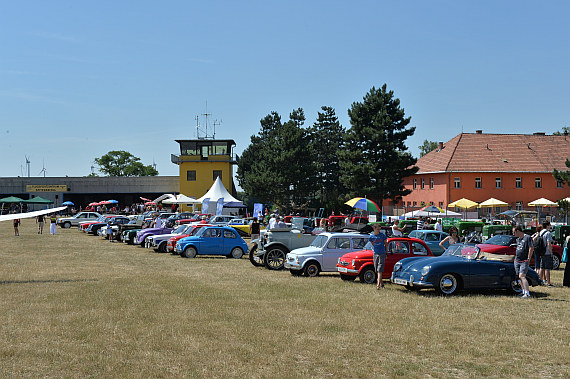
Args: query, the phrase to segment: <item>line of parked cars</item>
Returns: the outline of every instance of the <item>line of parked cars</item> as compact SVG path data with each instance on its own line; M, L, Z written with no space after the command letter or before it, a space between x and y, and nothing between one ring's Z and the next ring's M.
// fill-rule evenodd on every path
M307 232L302 218L292 220L288 227L263 231L251 249L243 239L239 230L232 226L247 226L247 221L235 221L230 217L213 216L205 221L203 215L165 215L165 226L160 228L143 228L144 223L153 218L142 215L131 217L112 215L101 215L95 220L78 223L78 229L107 238L110 234L112 239L152 249L158 252L168 252L190 258L200 255L219 255L238 259L248 254L252 264L274 270L288 269L292 276L316 277L323 272L337 272L343 281L354 281L357 277L361 283L376 283L377 277L373 264L373 253L369 242L370 225L363 225L357 232L326 232L316 229L312 232ZM479 244L456 244L442 249L439 243L446 238L448 233L428 230L414 230L406 237L392 237L390 228L384 225L383 230L388 236L385 269L382 275L383 279L411 290L431 288L444 295L451 295L460 290L481 289L506 289L519 294L522 290L512 263L515 250L515 237L505 234L499 234ZM538 275L533 270L529 270L528 278L530 286L539 285ZM553 253L561 255L561 248L556 245ZM192 220L188 222L176 223L181 220Z

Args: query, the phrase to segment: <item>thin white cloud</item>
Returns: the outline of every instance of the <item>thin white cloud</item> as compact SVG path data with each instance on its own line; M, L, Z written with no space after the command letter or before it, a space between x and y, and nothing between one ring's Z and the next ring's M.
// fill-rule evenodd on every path
M75 37L59 33L40 31L41 32L36 32L30 33L31 35L45 39L46 39L69 42L79 42L79 40Z
M48 95L37 93L33 91L21 89L17 89L13 90L0 90L0 96L27 101L36 102L41 102L55 104L65 105L69 105L69 102Z

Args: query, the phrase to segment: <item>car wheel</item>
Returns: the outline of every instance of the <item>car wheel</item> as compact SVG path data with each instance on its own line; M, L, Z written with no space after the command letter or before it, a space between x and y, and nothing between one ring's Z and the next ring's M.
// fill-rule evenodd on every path
M442 276L439 281L436 290L440 293L446 295L451 295L457 292L458 288L459 288L458 281L457 277L453 274L447 273Z
M364 283L369 284L373 284L377 282L377 274L373 268L374 267L368 267L366 268L360 272L359 277L361 282Z
M292 276L300 276L304 273L303 272L302 270L297 270L291 269L290 272Z
M314 262L310 262L305 266L304 271L305 276L310 277L315 277L319 275L320 271L320 267L318 263Z
M522 294L523 290L519 279L517 278L512 278L510 285L511 283L510 289L512 293L517 294L517 295Z
M281 247L273 247L264 254L264 263L265 267L271 270L280 270L284 268L284 266L286 255L286 251Z
M561 259L557 254L553 254L553 270L558 270L560 266L560 263Z
M237 247L234 247L236 248L232 249L230 256L235 259L241 259L243 255L243 251L241 248Z
M254 245L251 249L249 253L249 259L252 265L256 267L261 267L264 265L263 260L263 256L258 256L256 255L257 249L257 245Z
M166 253L167 241L164 241L160 243L158 247L158 252L162 253Z
M70 222L66 222L63 224L63 228L67 228L66 229L71 227L71 223Z
M197 249L191 246L187 246L183 252L183 256L187 258L195 258L197 254Z
M354 281L356 278L356 276L348 275L344 274L340 274L341 279L345 281Z

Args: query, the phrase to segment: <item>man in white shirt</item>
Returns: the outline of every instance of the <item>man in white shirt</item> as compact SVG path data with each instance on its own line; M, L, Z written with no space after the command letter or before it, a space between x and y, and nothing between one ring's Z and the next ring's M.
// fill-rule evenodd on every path
M271 216L269 220L269 229L272 229L276 227L276 218L275 214L271 214Z
M435 225L435 229L436 231L440 231L441 233L442 229L442 225L440 220L438 219Z

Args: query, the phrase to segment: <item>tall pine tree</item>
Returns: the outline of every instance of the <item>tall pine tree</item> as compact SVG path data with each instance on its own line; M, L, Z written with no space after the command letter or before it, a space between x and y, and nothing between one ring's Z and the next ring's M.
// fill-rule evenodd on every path
M314 152L314 160L315 164L317 193L319 203L329 209L339 209L342 203L341 196L344 192L343 186L340 180L340 168L338 156L339 152L343 147L344 140L343 139L344 129L340 124L336 115L334 108L323 106L318 114L317 120L310 130L311 134L311 145Z
M351 127L345 134L345 148L339 153L342 172L341 180L352 196L363 196L380 201L384 199L398 199L410 192L403 187L403 179L417 172L418 168L414 166L417 160L407 151L405 140L414 133L415 127L406 128L410 122L411 118L405 116L404 110L400 106L400 100L394 97L393 91L388 91L385 83L381 89L372 88L364 97L362 102L354 102L348 112L350 119Z

